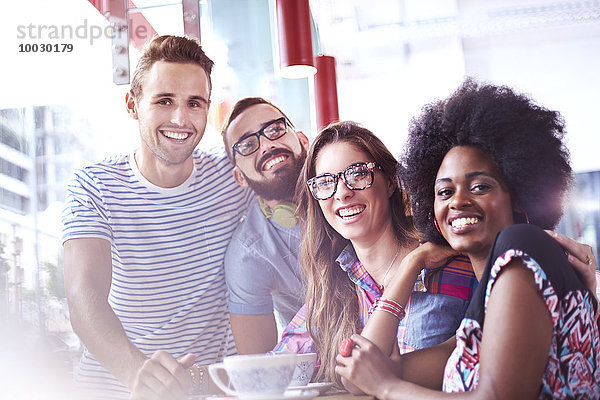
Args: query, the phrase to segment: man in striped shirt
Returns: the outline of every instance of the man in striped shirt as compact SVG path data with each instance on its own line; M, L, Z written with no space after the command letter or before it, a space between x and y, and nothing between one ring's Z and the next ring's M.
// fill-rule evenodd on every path
M204 53L198 41L181 37L163 36L154 39L144 50L134 74L130 91L126 97L127 112L139 123L141 147L133 153L110 158L77 171L69 186L63 217L63 230L65 282L73 327L85 346L76 376L77 386L85 391L85 398L109 398L170 399L185 398L192 389L207 389L208 378L204 367L235 351L228 320L226 290L222 265L226 247L239 220L252 198L252 192L234 183L230 163L223 151L203 151L196 149L205 131L211 91L210 75L213 63Z

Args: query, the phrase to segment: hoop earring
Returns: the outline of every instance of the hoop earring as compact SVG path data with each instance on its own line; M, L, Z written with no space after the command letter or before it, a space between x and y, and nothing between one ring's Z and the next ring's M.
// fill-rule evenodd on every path
M437 223L437 221L435 218L433 219L434 225L439 234L443 236L443 235Z
M517 209L516 208L515 213L524 214L525 218L527 224L531 224L530 223L526 210L522 209Z

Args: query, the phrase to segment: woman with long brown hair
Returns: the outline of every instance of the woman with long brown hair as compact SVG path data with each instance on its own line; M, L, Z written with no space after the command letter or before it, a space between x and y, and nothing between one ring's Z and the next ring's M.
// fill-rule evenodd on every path
M431 252L432 244L419 245L418 235L407 212L407 202L396 177L398 163L386 147L372 132L352 122L341 122L330 126L320 133L310 148L296 192L299 215L303 228L301 263L307 278L307 302L285 330L282 341L275 349L301 353L315 351L319 354L320 366L316 380L334 381L340 386L342 382L334 372L338 343L356 332L360 332L376 343L389 355L396 348L403 353L441 343L451 337L461 320L476 284L469 261L445 247ZM406 315L394 333L378 328L379 312L370 315L389 280L401 268L402 263L418 263L423 271L412 287L412 294L401 312ZM379 309L387 308L380 304Z

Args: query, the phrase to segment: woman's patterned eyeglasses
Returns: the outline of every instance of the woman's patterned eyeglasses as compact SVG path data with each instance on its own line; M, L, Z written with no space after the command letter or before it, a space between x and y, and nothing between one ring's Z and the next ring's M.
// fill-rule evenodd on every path
M372 162L365 163L361 162L350 165L344 170L336 174L326 173L316 176L308 180L307 184L312 195L317 200L325 200L333 196L336 192L338 184L338 180L341 178L345 185L352 190L362 190L368 188L373 184L375 167L381 169L376 163Z

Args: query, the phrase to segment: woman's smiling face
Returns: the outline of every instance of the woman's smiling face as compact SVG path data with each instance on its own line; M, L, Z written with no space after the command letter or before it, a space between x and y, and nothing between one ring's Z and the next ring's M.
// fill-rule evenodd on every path
M319 200L320 207L327 221L341 236L354 242L363 242L368 243L377 239L392 223L389 199L395 188L390 180L378 169L374 169L374 179L371 187L361 190L352 190L347 187L341 178L337 181L337 190L333 196L325 200ZM315 161L315 168L316 176L326 173L337 174L353 164L362 162L366 163L375 161L371 156L346 142L335 142L325 145L319 152Z
M503 229L513 224L513 211L510 195L493 160L484 152L475 147L469 146L458 146L453 148L446 154L438 171L434 187L435 194L434 207L435 217L441 232L452 248L468 255L472 261L485 260L497 234Z

